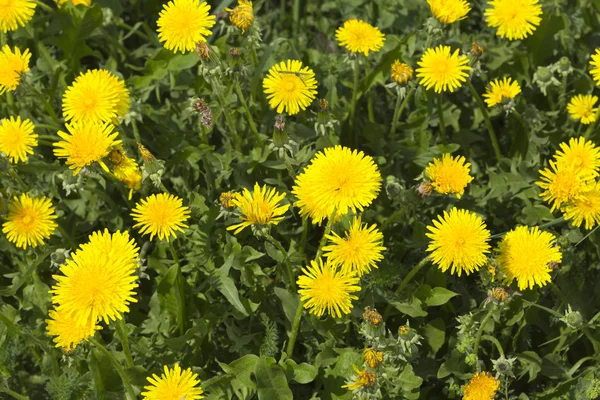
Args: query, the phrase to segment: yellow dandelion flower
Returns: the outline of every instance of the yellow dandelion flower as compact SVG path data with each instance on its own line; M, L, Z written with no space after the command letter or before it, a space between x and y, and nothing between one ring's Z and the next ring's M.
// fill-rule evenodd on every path
M122 142L116 139L118 133L113 131L114 127L108 123L103 125L89 122L85 123L74 123L66 124L67 129L69 133L59 131L58 135L64 140L54 143L54 152L55 156L66 159L66 163L76 176L81 170L97 161L105 171L110 172L102 159L108 155L112 147L118 145Z
M91 327L101 320L108 324L112 320L123 319L122 314L129 311L128 304L137 302L134 290L138 287L136 270L138 266L139 249L127 231L122 233L118 231L111 235L106 229L102 234L99 230L90 235L88 243L81 245L60 268L61 275L52 275L57 282L50 291L53 295L52 301L56 306L57 312L65 312L72 316L75 327Z
M371 368L375 369L376 368L383 362L384 354L385 353L375 350L377 349L371 348L365 348L363 352L363 359L366 364Z
M573 168L575 172L584 175L591 175L596 176L600 167L600 147L596 146L592 141L587 140L583 137L571 138L568 143L564 142L560 144L560 150L556 151L555 158L560 168Z
M222 207L227 208L231 208L235 207L233 200L235 196L235 193L228 191L229 192L224 192L220 194L219 200Z
M598 96L586 95L577 95L571 98L567 106L567 110L570 115L573 119L580 120L581 123L588 125L596 121L596 115L598 111L598 108L594 108L594 106L598 100Z
M449 153L444 153L441 159L434 158L433 162L429 163L425 171L434 189L441 194L456 194L457 198L461 198L467 185L474 179L470 174L470 168L471 164L467 162L464 156L458 156L454 159Z
M91 6L92 0L55 0L55 3L56 2L58 7L60 7L67 3L67 2L71 2L74 6L81 5Z
M324 263L320 257L317 261L311 261L311 265L302 269L303 275L298 277L297 282L299 288L298 292L301 296L301 300L305 309L309 310L310 313L320 317L326 312L333 317L340 318L344 315L350 313L352 306L352 301L359 298L351 293L360 291L359 278L352 274L348 274L340 271L336 266L328 262Z
M381 175L372 157L366 155L361 151L353 150L338 145L334 147L327 148L315 155L311 162L296 179L292 192L299 200L294 204L300 208L300 214L310 216L315 224L335 214L336 218L347 214L350 210L355 213L370 205L377 196L381 188Z
M541 231L536 227L529 228L524 226L519 226L506 234L498 247L499 253L497 260L503 273L507 276L506 281L509 285L513 280L517 280L519 290L523 290L528 288L532 288L536 285L543 286L551 280L550 273L551 269L549 263L560 263L562 259L562 255L559 248L553 244L555 240L555 236L548 232Z
M136 161L124 155L120 161L120 162L115 165L113 171L114 176L125 184L130 190L128 197L130 201L132 197L133 190L139 190L141 186L142 174L140 169Z
M7 220L3 225L2 232L6 234L8 241L16 244L17 247L25 249L29 246L36 247L41 244L52 235L57 225L54 221L57 217L54 212L55 210L50 200L45 197L37 198L33 198L26 194L21 194L20 197L15 197L9 204L9 212L6 218Z
M384 46L385 36L378 28L373 26L368 23L358 19L351 19L342 24L344 25L336 30L336 40L338 41L339 45L354 53L362 53L366 56L368 56L370 51L375 52L379 51Z
M0 94L3 94L7 90L13 91L19 86L21 77L22 74L29 71L29 63L31 54L27 48L23 53L17 46L12 51L9 46L5 45L0 52Z
M135 222L138 222L132 227L139 228L141 235L150 234L150 241L156 235L161 240L170 241L171 236L176 238L176 231L184 232L183 229L189 227L185 222L189 219L191 212L190 208L183 205L183 200L180 198L171 194L162 193L157 195L153 194L137 203L131 214Z
M290 116L296 114L301 110L305 110L315 99L317 92L317 83L314 72L307 66L303 67L302 62L297 60L287 60L287 62L282 62L271 67L263 81L263 90L267 97L270 107L276 109L277 113L287 112Z
M408 64L402 63L398 60L395 60L391 67L391 75L393 80L400 84L405 84L412 79L414 70Z
M20 26L25 26L32 18L35 12L36 4L34 0L5 0L0 2L0 31L4 33L15 30Z
M445 24L450 24L465 18L471 9L470 4L465 0L427 0L432 13L436 19Z
M346 388L350 390L354 390L359 389L363 387L370 387L374 386L377 382L375 374L372 373L366 370L361 371L357 367L353 365L353 368L356 374L356 376L353 382L346 385L342 386L342 388Z
M284 217L285 212L289 209L289 204L285 204L281 205L280 203L285 197L285 193L279 193L273 188L267 188L266 184L262 188L256 182L252 194L248 189L244 188L243 192L234 194L231 202L233 206L238 207L241 213L241 223L227 227L227 230L235 230L234 234L237 234L247 227L253 225L277 225Z
M197 42L206 42L206 37L211 35L212 33L209 29L215 25L215 15L209 15L210 6L207 2L198 0L173 0L165 4L157 22L159 38L160 42L165 42L163 47L176 53L180 51L183 53L195 50Z
M487 262L486 253L489 253L490 247L488 243L490 239L490 233L487 229L481 217L467 210L452 208L449 213L445 211L437 220L433 220L433 226L426 226L430 233L426 234L431 240L427 249L431 254L432 261L444 272L451 267L451 273L460 276L463 271L467 275L477 270Z
M585 222L585 229L592 229L596 224L600 224L600 182L596 182L590 189L585 191L577 198L567 204L564 209L565 218L572 221L573 226L580 227L583 222Z
M361 224L361 217L355 217L352 222L350 230L346 232L345 237L341 237L334 232L326 237L332 244L323 247L324 255L328 261L337 266L341 266L342 272L349 274L354 273L359 277L370 272L372 268L377 268L377 263L383 259L382 251L387 249L381 245L383 241L383 235L376 227L376 225Z
M147 392L142 392L143 400L196 400L204 398L203 394L203 389L199 386L200 382L197 374L192 372L190 368L184 370L177 364L175 364L173 370L164 365L164 372L160 377L154 374L146 379L151 385L143 387Z
M34 153L32 148L37 146L38 142L38 135L33 133L34 129L32 122L28 119L23 120L19 117L16 118L12 117L9 119L4 119L0 121L0 153L5 153L12 163L18 163L19 161L26 162L29 154Z
M492 289L491 294L492 298L500 302L505 302L508 298L508 294L506 290L501 287L497 287Z
M422 56L418 64L421 68L417 68L417 76L421 79L419 83L424 86L428 90L433 86L436 93L440 93L444 91L454 92L455 89L459 88L466 79L471 68L468 64L468 58L463 55L459 55L460 50L458 49L451 55L451 46L443 46L441 45L436 48L428 48Z
M502 104L505 99L512 99L516 97L521 91L520 84L516 81L512 81L512 78L508 77L504 77L503 80L496 79L490 82L485 94L483 96L488 107L492 107L498 104Z
M141 143L140 142L136 142L138 149L139 152L144 162L149 163L153 161L154 157L152 153Z
M72 120L75 122L109 122L125 115L130 107L129 91L125 86L124 82L109 71L96 69L88 71L79 75L67 89L63 97L63 115L67 121Z
M253 11L252 2L248 0L238 0L238 5L232 9L230 8L225 8L226 11L230 13L230 20L233 25L240 29L243 33L252 26L254 20L254 16Z
M51 336L57 336L52 340L56 343L56 347L60 347L65 351L72 351L81 342L87 340L94 335L95 331L101 329L101 327L95 324L87 326L77 326L73 315L65 311L49 310L49 319L46 320L47 326L47 333Z
M542 8L538 0L492 0L487 3L490 7L485 12L488 26L498 29L496 34L503 38L507 38L510 40L523 39L533 33L541 22Z
M591 179L593 179L593 175L587 175L582 173L571 167L563 167L557 162L550 160L550 164L551 168L547 168L540 170L541 180L535 183L544 191L540 195L543 199L551 205L552 212L570 201L578 198L587 188Z
M595 55L594 53L591 57L591 61L588 63L593 67L590 71L591 76L592 74L593 79L597 84L600 83L600 49L595 49Z
M493 400L497 391L500 389L500 382L488 372L477 372L464 387L464 393L463 400Z

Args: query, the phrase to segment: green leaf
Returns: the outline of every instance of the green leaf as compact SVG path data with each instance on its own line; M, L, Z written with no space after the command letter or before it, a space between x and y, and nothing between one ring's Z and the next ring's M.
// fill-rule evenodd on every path
M301 384L306 384L312 382L315 378L318 372L318 369L312 365L305 363L298 364L291 359L286 359L283 365L287 370L292 372L291 379Z
M526 351L515 355L521 364L523 371L519 377L520 378L525 375L529 374L528 382L532 382L536 378L538 374L541 370L542 360L535 352L531 351Z
M274 290L275 295L280 299L286 318L290 323L292 323L300 300L300 296L292 293L283 288L275 287Z
M423 301L429 306L440 306L447 303L451 298L457 296L458 294L447 289L440 287L434 287L428 297Z
M444 322L441 318L437 318L427 324L424 328L424 336L432 349L435 355L443 345L445 341L445 331L446 327Z
M410 303L405 302L401 302L392 300L390 302L395 308L401 312L414 318L419 317L424 317L428 315L428 313L422 309L422 302L418 298L414 297Z
M279 365L269 365L265 359L261 358L257 364L255 372L257 392L259 400L293 400L293 395L289 387L285 374Z

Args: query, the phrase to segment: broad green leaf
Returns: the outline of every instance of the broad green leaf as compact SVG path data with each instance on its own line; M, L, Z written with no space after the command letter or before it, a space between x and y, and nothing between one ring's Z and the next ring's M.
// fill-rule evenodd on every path
M255 373L258 398L260 400L293 400L293 395L288 385L285 373L283 371L279 365L269 365L265 359L261 358L256 365Z

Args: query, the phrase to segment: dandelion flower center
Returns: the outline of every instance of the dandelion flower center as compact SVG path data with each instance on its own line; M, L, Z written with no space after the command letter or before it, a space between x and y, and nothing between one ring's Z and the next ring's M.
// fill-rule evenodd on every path
M574 168L570 166L561 166L561 164L551 160L550 163L551 169L547 168L540 171L541 179L537 184L543 191L540 195L544 200L552 204L551 212L572 200L578 197L586 188L590 179L593 178L593 175L579 172Z

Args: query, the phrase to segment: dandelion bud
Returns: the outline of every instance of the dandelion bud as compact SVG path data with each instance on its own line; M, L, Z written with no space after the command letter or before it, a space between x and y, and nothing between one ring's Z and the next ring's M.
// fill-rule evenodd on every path
M413 68L408 65L409 64L402 63L398 60L395 60L391 67L391 75L393 80L402 85L408 83L412 79L413 75Z
M235 47L230 49L230 55L234 58L238 58L240 57L240 53L238 48Z
M203 61L207 61L209 59L211 54L211 50L209 46L206 42L199 42L197 43L196 44L196 51L198 55Z
M147 150L143 144L139 142L136 142L138 149L139 152L144 161L145 162L149 162L153 161L154 157L151 152Z
M207 106L206 102L202 99L197 99L194 104L194 109L197 111L203 111Z
M64 264L69 259L71 259L70 252L70 250L60 248L56 250L50 255L51 263L51 267L56 268L57 268Z
M552 79L553 75L549 68L545 67L538 67L537 71L536 72L537 77L540 82L548 82Z
M224 9L229 13L231 23L242 31L243 33L252 26L254 20L254 16L253 11L252 2L248 0L238 0L238 5L232 9L228 8Z
M276 116L276 121L274 125L275 130L278 131L283 132L285 129L285 123L284 116L280 114Z
M472 43L471 51L471 55L476 58L477 58L481 57L484 53L484 47L480 44L474 41Z
M559 67L562 72L569 72L571 69L571 63L568 57L561 57L561 59L559 61Z
M399 337L404 338L408 337L410 333L410 327L406 325L403 325L398 328L398 333Z
M376 368L382 363L384 354L383 352L380 352L373 348L366 348L363 352L363 359L366 364L370 367L374 369Z
M493 289L492 288L491 294L493 298L494 299L499 302L503 302L507 300L508 299L508 295L507 291L503 288L502 287L498 287Z
M559 264L559 263L553 260L548 263L548 267L550 270L554 270L558 268Z
M322 98L320 101L319 106L320 104L320 109L321 113L323 113L327 112L328 108L328 102L326 99Z
M560 320L563 322L568 326L574 329L578 329L582 327L584 322L582 316L579 311L573 311L570 305L569 305L567 310L565 312L565 316Z
M364 320L368 322L371 326L376 327L377 327L381 326L383 322L383 318L380 313L378 313L376 309L371 309L370 307L366 307L364 312L362 316Z
M494 370L500 374L500 375L509 376L513 376L512 372L513 366L513 364L516 359L517 358L513 358L507 359L503 356L502 356L496 360L492 360Z
M219 200L221 204L224 208L233 208L234 206L232 201L234 197L234 193L229 191L230 192L224 192L220 194Z
M416 189L417 193L423 198L430 196L433 190L433 187L431 183L432 182L426 181L419 184Z

